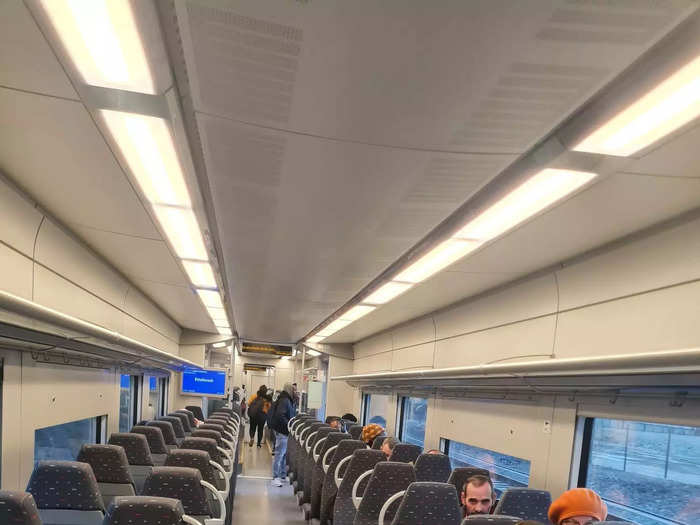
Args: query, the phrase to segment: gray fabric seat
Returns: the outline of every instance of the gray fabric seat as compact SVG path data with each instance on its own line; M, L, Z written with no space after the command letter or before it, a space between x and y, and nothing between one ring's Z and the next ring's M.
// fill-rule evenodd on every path
M375 450L380 450L383 443L388 436L383 435L381 436L377 436L374 440L371 448Z
M310 518L319 520L322 495L322 491L325 479L326 473L323 467L323 463L324 457L329 463L337 449L337 446L341 441L350 439L350 435L346 433L332 431L326 435L325 440L320 443L317 441L314 457L316 458L312 473L311 496Z
M202 421L205 419L202 411L201 407L197 406L186 406L185 409L186 409L193 413L194 417L199 420Z
M188 417L189 423L191 428L195 428L196 426L194 414L189 410L185 409L180 409L175 411L175 413L181 413L185 415Z
M324 424L317 421L314 421L301 430L299 444L297 452L297 479L295 482L294 488L295 492L303 492L305 471L306 463L306 459L308 456L306 449L306 443L310 436L319 428Z
M378 523L380 512L384 504L392 495L406 490L411 483L415 482L415 470L410 463L387 461L376 465L361 499L353 525L374 525ZM384 517L386 522L391 522L399 505L400 500L396 500L386 511Z
M185 434L184 429L180 420L178 417L166 416L161 417L156 420L169 422L172 424L177 444L179 445L184 438L185 440Z
M323 483L319 518L322 525L327 525L333 518L333 513L338 487L336 484L335 476L338 465L343 459L348 458L357 450L367 449L362 441L349 439L345 439L338 443L337 447L328 466ZM348 459L341 468L338 473L341 477L348 464Z
M96 479L105 506L107 509L115 497L122 496L135 495L135 485L129 469L129 465L124 448L117 445L83 444L76 461L90 464Z
M291 426L290 437L288 444L288 451L287 455L289 467L289 472L290 480L294 481L299 478L298 465L298 460L300 449L299 439L300 439L299 433L309 425L314 419L307 416L302 418Z
M169 451L174 449L178 447L178 444L173 426L170 422L157 420L153 420L147 422L146 426L151 426L156 427L160 429L163 435L164 440Z
M385 462L386 456L380 451L363 448L353 452L338 489L334 507L333 518L333 525L352 525L356 514L356 508L352 499L352 492L353 486L359 476L369 470L373 470L378 463ZM368 482L368 477L359 485L357 494L361 496Z
M397 443L392 451L389 461L395 462L414 463L422 452L422 448L416 445L405 443Z
M329 425L322 424L308 439L306 447L308 450L305 458L304 469L304 475L303 494L301 503L308 504L304 512L310 512L311 495L313 479L313 471L315 464L313 453L314 453L314 447L320 440L325 439L328 434L334 431Z
M166 466L195 468L199 470L203 480L210 483L222 492L228 495L228 488L227 478L224 473L213 466L209 453L203 450L185 449L178 449L168 454L165 465Z
M129 466L129 470L133 479L137 495L141 492L146 477L150 474L154 464L148 444L146 436L142 434L132 433L113 433L109 439L108 444L122 446L125 452Z
M464 519L461 525L514 525L519 523L522 519L518 517L501 515L474 515Z
M447 483L451 474L451 465L449 457L443 454L421 454L415 462L416 478L417 482L432 481L430 482Z
M225 518L225 508L223 504L218 510L212 507L205 488L202 483L202 479L199 469L184 467L163 466L154 468L152 473L145 481L143 495L148 496L165 497L180 500L186 514L193 517L201 522L206 519L216 517Z
M184 513L181 501L170 498L143 496L126 496L116 498L108 510L103 525L151 525L155 524L162 525L181 525Z
M44 525L101 525L104 515L104 505L95 476L89 464L75 461L40 461L32 473L27 489L33 496L37 506L41 520Z
M548 510L551 504L551 495L548 491L520 487L516 488L508 488L502 495L493 513L519 517L524 520L533 520L546 523L548 519Z
M228 474L231 470L227 468L228 463L223 453L218 446L216 440L207 438L197 437L188 437L183 442L180 448L186 450L203 450L209 453L211 460L215 462L227 471Z
M455 487L459 495L462 491L465 481L475 475L482 475L490 478L490 472L485 469L473 467L456 467L451 473L447 483L452 483Z
M38 509L31 493L19 491L0 491L0 523L10 525L42 525Z
M457 493L453 485L443 482L416 482L409 485L404 495L391 525L420 525L424 524L437 525L460 525L462 516Z
M167 416L170 417L175 417L179 418L186 436L193 431L189 419L187 415L176 411L177 412L168 413Z
M348 432L353 440L359 440L361 436L362 432L363 426L358 424L353 424L348 428Z
M129 431L133 433L143 434L146 438L148 443L154 465L159 466L164 464L168 450L160 428L152 426L144 426L136 425Z

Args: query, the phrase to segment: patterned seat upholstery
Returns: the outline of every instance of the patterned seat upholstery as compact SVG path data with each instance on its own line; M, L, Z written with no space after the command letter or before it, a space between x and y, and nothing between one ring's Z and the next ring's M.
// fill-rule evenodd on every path
M104 513L104 505L95 476L89 464L75 461L40 461L32 473L27 489L33 496L39 511L40 518L44 524L61 523L76 523L101 525Z
M310 436L307 442L309 451L305 458L304 467L304 478L302 503L311 504L311 497L313 478L313 470L316 465L313 454L314 448L317 442L326 438L328 434L334 431L329 425L322 424L316 431L314 435Z
M137 433L112 433L107 444L120 446L124 449L127 459L129 465L144 466L153 466L153 462L150 451L147 439L145 435Z
M354 424L349 427L348 432L353 440L359 440L362 433L363 425Z
M214 430L201 430L199 429L192 432L191 437L207 438L215 440L218 446L223 446L222 433Z
M377 436L374 440L371 448L375 450L380 450L382 445L384 441L388 436Z
M180 500L186 514L193 516L207 516L214 517L214 513L204 488L201 483L202 479L200 471L194 468L182 467L164 466L155 468L144 484L143 495L170 498Z
M515 525L522 521L522 519L518 517L502 515L474 515L464 519L461 525Z
M451 475L451 465L449 457L443 454L421 454L415 462L416 478L418 482L431 481L431 482L446 483Z
M184 512L180 501L170 498L142 496L125 496L116 498L108 510L104 520L104 525L150 525L154 524L163 525L181 525Z
M352 489L355 482L360 475L369 470L372 470L377 464L386 460L386 456L380 451L367 449L363 448L354 451L345 472L337 492L333 515L333 525L353 525L356 514L356 509L352 500ZM363 494L363 490L369 480L366 478L358 487L358 495Z
M210 423L206 422L195 429L194 431L201 430L212 430L218 432L223 436L226 435L223 433L227 432L226 428L222 425L214 423ZM206 421L211 421L210 419Z
M0 523L10 525L42 525L37 507L33 497L30 493L18 491L0 491Z
M313 418L306 417L294 425L288 444L288 461L290 468L290 476L298 481L300 474L298 461L300 453L300 444L299 440L301 432L314 421Z
M201 421L205 419L203 414L202 411L201 407L197 406L186 406L185 409L189 410L193 414L195 418Z
M187 415L179 412L173 412L166 415L169 417L176 417L180 419L183 429L186 434L192 432L192 428L189 419Z
M462 516L457 494L454 485L443 482L416 482L409 485L396 513L391 525L420 525L424 524L439 525L460 525Z
M220 486L222 481L216 470L211 464L208 452L202 450L182 449L177 449L168 454L166 461L165 466L182 467L195 468L199 470L203 480L208 482L218 488L222 488Z
M327 459L332 459L333 455L337 449L336 447L341 441L350 439L350 434L339 432L334 431L327 434L324 442L316 447L319 452L319 456L315 463L312 473L311 498L311 510L310 512L311 518L320 519L320 512L322 496L322 491L325 479L326 473L323 468L323 460L329 450L331 450Z
M324 424L317 421L314 421L301 431L299 445L297 452L297 484L295 489L299 491L303 491L304 485L304 480L306 468L306 459L308 455L306 451L306 442L314 432Z
M90 464L96 479L106 508L107 509L116 496L135 495L135 483L129 469L127 457L123 447L117 445L83 444L76 461Z
M153 420L148 422L147 421L147 426L151 426L159 428L161 431L166 445L170 447L177 446L177 443L175 434L174 429L171 423L166 421L159 421Z
M168 416L164 416L157 419L157 420L170 422L172 424L176 439L183 439L186 437L184 431L181 420L177 417Z
M320 511L319 516L322 525L327 525L333 518L333 512L338 488L335 481L335 472L337 467L341 460L352 455L355 450L361 450L366 449L364 442L359 440L345 439L338 443L337 449L333 455L328 467L324 480L322 489ZM340 475L345 470L341 467ZM347 461L345 465L347 468Z
M189 410L185 409L180 409L175 411L175 413L181 413L187 416L189 421L190 427L193 428L196 426L194 414Z
M143 434L147 440L151 454L163 455L168 453L168 451L161 429L154 426L139 426L137 425L132 428L130 432L133 433Z
M224 465L223 456L222 452L218 449L216 441L208 438L194 437L187 437L182 443L180 449L189 450L203 450L209 453L211 460L222 466Z
M395 446L388 461L396 462L415 463L422 452L422 448L416 445L405 443L397 443Z
M354 520L354 525L377 525L381 507L395 493L406 490L411 483L415 482L415 471L412 465L402 462L386 461L376 465L365 490ZM391 522L399 505L398 499L388 509L385 515L386 522Z
M495 514L501 514L519 517L524 520L534 520L546 523L548 519L548 510L551 504L551 495L548 491L519 487L517 488L508 488L502 495L494 511Z
M456 467L451 473L447 483L452 483L455 487L459 495L461 493L466 480L475 475L482 475L490 478L490 472L485 469L473 467Z

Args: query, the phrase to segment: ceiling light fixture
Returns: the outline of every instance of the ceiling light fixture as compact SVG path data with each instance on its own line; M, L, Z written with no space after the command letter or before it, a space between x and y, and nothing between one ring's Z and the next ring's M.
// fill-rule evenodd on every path
M154 94L154 84L142 42L134 18L129 1L87 0L41 0L41 4L47 14L74 64L86 84L146 93Z
M341 315L340 319L346 320L352 322L368 314L376 308L376 306L368 305L364 305L360 304L353 307Z
M572 149L577 151L622 156L629 156L645 148L700 116L700 56L692 60L635 102L593 132Z
M418 283L428 278L454 263L479 247L482 243L478 241L458 239L448 239L434 248L396 276L396 280L411 283Z
M390 281L382 286L361 302L373 305L377 305L386 303L400 295L412 287L413 283Z
M198 289L197 292L201 299L203 303L206 307L221 308L223 309L223 303L220 294L216 291L210 290Z
M183 261L183 265L192 283L195 287L206 288L217 288L217 284L215 278L211 265L208 262L192 261L187 260Z
M217 330L219 334L224 335L232 335L232 332L230 328L218 327L217 326Z
M154 206L154 210L159 222L172 245L174 250L179 258L186 259L206 261L208 259L208 255L197 219L192 210L166 206Z
M212 345L214 348L221 348L226 347L229 343L225 341L221 342L215 343Z
M307 339L306 338L306 342L313 344L317 343L323 340L325 338L324 337L319 335L315 335L311 337Z
M312 357L317 357L321 355L321 353L315 350L310 349L306 349L306 354Z
M222 320L227 321L228 319L224 308L207 307L207 310L211 319L214 321Z

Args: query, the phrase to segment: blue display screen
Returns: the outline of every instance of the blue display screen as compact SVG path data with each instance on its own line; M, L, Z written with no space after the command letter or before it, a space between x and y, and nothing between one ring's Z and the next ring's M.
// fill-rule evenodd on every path
M226 371L200 370L186 370L182 372L182 392L185 393L205 395L211 395L224 396L226 385Z
M157 378L155 377L150 377L149 380L149 387L150 391L156 391L157 389Z
M122 374L120 378L120 387L125 389L129 389L130 387L130 375L126 374Z

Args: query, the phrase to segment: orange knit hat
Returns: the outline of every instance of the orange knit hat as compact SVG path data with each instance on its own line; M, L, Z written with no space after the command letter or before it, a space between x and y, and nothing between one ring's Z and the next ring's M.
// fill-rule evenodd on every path
M362 441L368 443L378 436L384 433L384 428L377 424L369 424L363 428L361 436Z
M563 520L571 517L580 516L592 517L602 522L607 516L607 507L595 491L585 488L575 488L565 492L556 500L551 505L549 509L548 516L551 522L558 525Z

